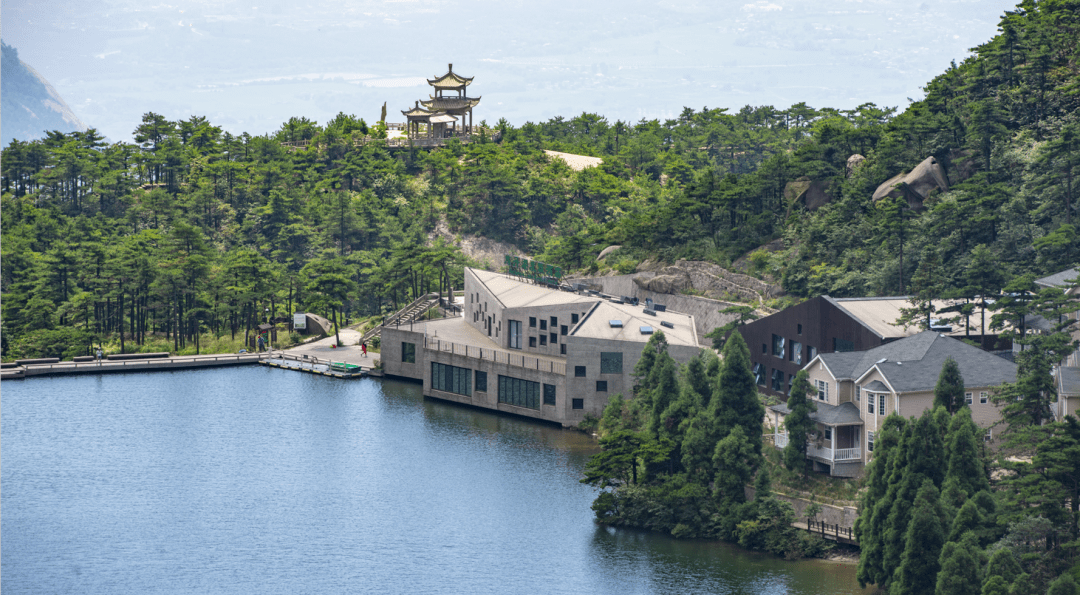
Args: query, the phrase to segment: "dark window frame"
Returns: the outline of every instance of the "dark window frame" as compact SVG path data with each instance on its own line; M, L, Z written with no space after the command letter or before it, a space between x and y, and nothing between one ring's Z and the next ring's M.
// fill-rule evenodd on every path
M403 363L415 363L416 349L415 343L402 341L402 353L401 355Z

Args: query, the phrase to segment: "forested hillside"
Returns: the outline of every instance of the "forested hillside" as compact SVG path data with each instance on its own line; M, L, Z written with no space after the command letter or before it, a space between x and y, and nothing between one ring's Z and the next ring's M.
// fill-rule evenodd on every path
M277 316L299 308L335 315L377 314L441 284L460 286L463 256L453 248L429 245L428 234L442 218L455 233L473 233L515 243L531 256L572 269L597 270L596 255L609 244L623 245L602 265L629 273L643 260L703 259L725 265L771 240L783 238L783 251L751 258L756 273L774 275L794 296L898 294L906 291L923 262L938 262L936 287L961 292L972 287L970 272L993 262L998 286L1018 274L1051 272L1078 261L1080 244L1070 216L1075 207L1080 94L1077 72L1080 2L1025 2L1002 18L1002 32L965 61L928 83L926 98L897 111L868 103L852 110L759 107L686 109L673 121L610 122L595 113L514 127L500 119L497 134L476 143L431 150L391 150L378 140L386 131L343 113L324 125L296 117L268 137L232 136L200 116L174 122L148 112L134 134L136 143L104 144L97 131L52 134L40 142L13 142L2 152L2 226L3 356L80 354L91 341L125 341L125 348L166 337L177 351L190 347L197 335L243 333L269 308ZM903 199L871 200L879 184L933 156L948 174L948 186L928 195L921 209L903 209ZM604 165L578 172L544 155L544 148L604 157ZM820 191L811 211L797 189L811 183ZM313 140L307 150L289 151L280 141ZM848 171L849 156L866 157Z

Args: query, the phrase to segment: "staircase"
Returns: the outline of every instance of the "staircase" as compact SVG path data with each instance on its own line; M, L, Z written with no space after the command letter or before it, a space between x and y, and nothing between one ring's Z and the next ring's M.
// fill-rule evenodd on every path
M384 320L382 324L368 330L362 337L360 342L363 343L369 341L373 338L381 335L382 329L388 326L399 326L413 322L432 307L439 303L439 293L430 293L419 298Z

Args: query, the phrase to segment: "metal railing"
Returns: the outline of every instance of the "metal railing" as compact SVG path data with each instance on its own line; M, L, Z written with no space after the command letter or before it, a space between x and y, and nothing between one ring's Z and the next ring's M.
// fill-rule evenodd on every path
M566 374L566 364L536 357L530 357L523 354L517 354L501 350L457 343L425 335L424 342L424 348L436 351L472 358L491 361L528 369L533 369L562 375Z
M812 442L808 441L806 455L812 457L814 457L831 461L846 461L861 460L861 447L838 449L831 448L829 447L819 446ZM789 435L786 433L775 433L773 436L774 443L777 448L785 448L789 442Z
M23 367L26 371L47 370L52 371L109 369L144 368L159 367L168 368L190 363L221 362L256 362L260 359L267 357L268 353L248 353L244 354L222 354L199 356L181 356L166 358L134 359L118 360L100 360L88 362L62 362L50 364L30 364Z
M823 521L807 521L807 530L811 533L817 532L823 537L832 537L836 540L845 539L854 542L855 540L853 529L848 527L843 527L837 524L828 524Z

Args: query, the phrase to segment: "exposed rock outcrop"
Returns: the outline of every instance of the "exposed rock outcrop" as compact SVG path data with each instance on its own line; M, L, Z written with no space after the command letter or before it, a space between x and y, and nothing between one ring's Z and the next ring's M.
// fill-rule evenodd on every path
M633 277L633 282L643 289L659 293L677 294L691 291L696 294L716 299L723 299L735 295L739 300L754 303L784 294L778 286L770 285L756 278L732 272L717 265L705 262L679 260L673 265L662 268L653 277L643 274Z
M608 247L601 251L597 258L597 261L603 260L606 257L613 252L621 248L621 245L614 245Z
M831 202L834 198L828 193L827 185L819 181L814 181L804 176L786 184L784 192L784 196L788 205L799 203L803 204L808 210L813 211Z
M867 159L860 154L853 154L847 159L846 166L846 177L850 177L858 167Z
M887 197L904 197L907 201L910 209L921 209L925 200L935 192L948 190L948 179L944 169L934 157L929 157L918 165L910 172L897 175L881 184L873 195L872 200L876 202Z
M509 254L515 256L526 256L523 252L510 244L489 239L481 236L469 235L456 235L451 233L445 220L440 220L433 231L428 237L428 242L433 243L437 237L441 237L449 244L459 247L464 254L493 270L499 270L504 264L504 255Z

